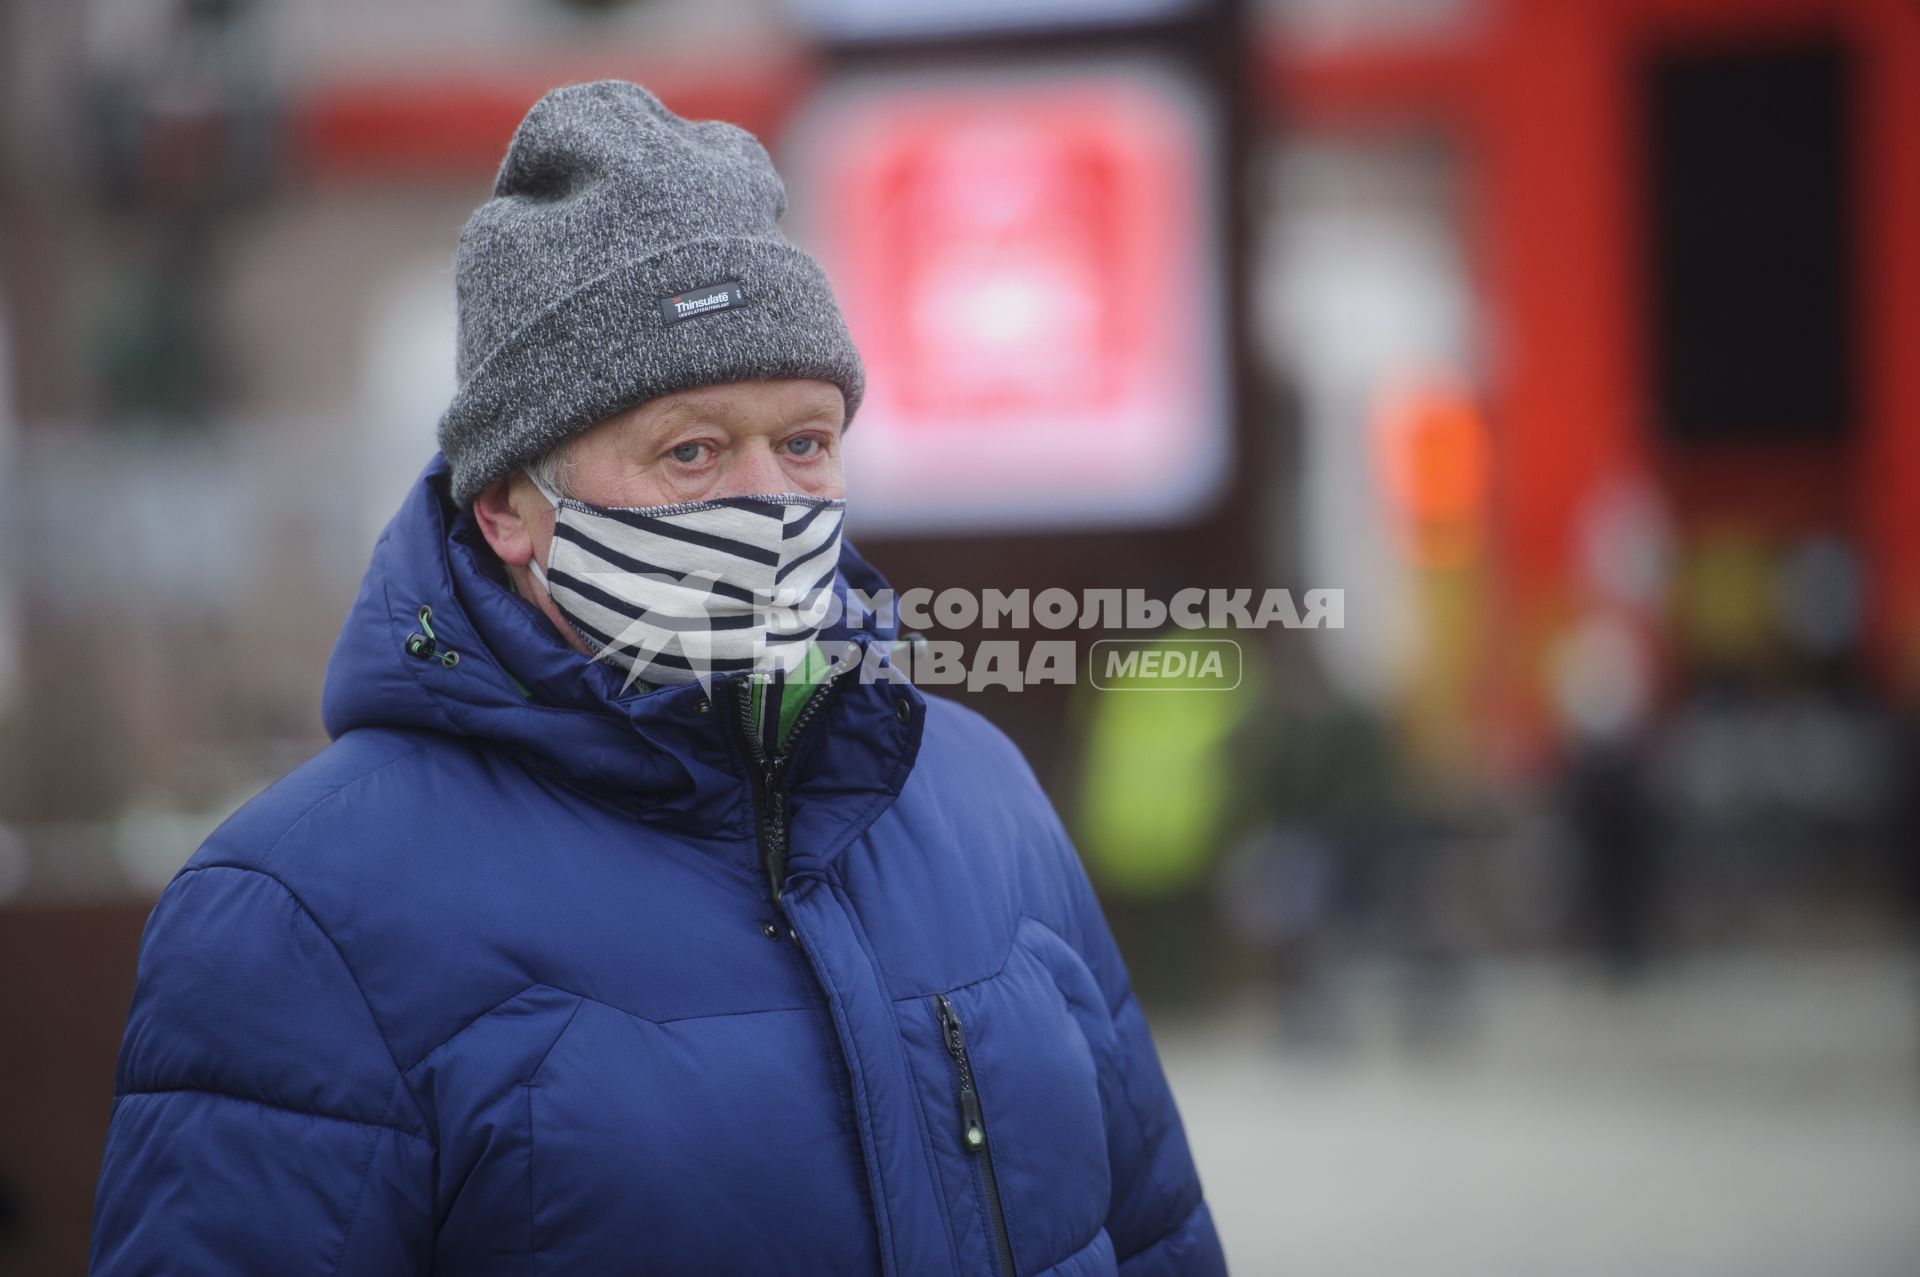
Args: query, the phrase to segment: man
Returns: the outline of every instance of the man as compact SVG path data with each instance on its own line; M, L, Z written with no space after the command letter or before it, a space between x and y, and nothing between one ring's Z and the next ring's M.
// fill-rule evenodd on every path
M94 1221L94 1273L427 1274L1215 1274L1225 1265L1175 1108L1123 964L1072 847L1017 750L976 714L918 693L887 660L892 631L856 598L884 584L840 537L842 433L862 394L862 370L821 271L777 230L785 192L760 144L731 125L680 120L636 85L608 82L560 89L533 107L459 245L460 389L440 424L440 450L381 539L329 667L323 712L333 743L219 828L162 895L144 937Z

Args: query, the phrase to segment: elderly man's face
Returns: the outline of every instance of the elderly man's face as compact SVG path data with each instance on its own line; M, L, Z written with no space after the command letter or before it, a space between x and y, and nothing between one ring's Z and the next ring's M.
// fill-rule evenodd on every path
M568 494L588 503L609 506L642 506L698 501L738 495L793 492L836 499L845 496L839 443L845 400L834 384L815 380L769 380L722 384L662 396L594 426L572 442Z
M566 494L593 505L652 506L751 494L796 493L829 498L845 497L840 442L845 400L838 386L824 380L788 379L726 383L661 396L593 426L570 442ZM533 600L577 649L587 651L526 567L536 554L544 564L553 527L553 509L524 472L518 471L481 492L474 507L479 526L521 595Z

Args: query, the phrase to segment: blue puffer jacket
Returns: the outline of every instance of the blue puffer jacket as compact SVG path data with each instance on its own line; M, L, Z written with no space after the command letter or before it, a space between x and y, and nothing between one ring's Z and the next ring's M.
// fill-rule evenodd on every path
M145 931L94 1218L92 1270L99 1275L718 1274L1218 1274L1225 1265L1179 1119L1128 976L1072 846L1016 748L979 716L893 680L841 679L797 734L784 778L750 765L730 683L620 694L618 674L577 655L504 581L468 515L454 516L437 457L382 538L330 664L323 713L333 744L227 820L161 896ZM789 859L776 903L762 855L783 833ZM433 655L406 650L424 605L437 640ZM849 548L840 587L882 584ZM856 642L891 642L871 623Z

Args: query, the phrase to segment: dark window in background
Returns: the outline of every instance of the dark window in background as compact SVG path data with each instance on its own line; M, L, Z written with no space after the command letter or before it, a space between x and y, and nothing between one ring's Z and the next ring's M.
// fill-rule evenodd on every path
M1854 412L1853 174L1849 149L1852 61L1838 41L1819 39L1795 43L1662 52L1650 58L1644 79L1650 246L1651 360L1657 431L1672 440L1822 438L1848 432Z

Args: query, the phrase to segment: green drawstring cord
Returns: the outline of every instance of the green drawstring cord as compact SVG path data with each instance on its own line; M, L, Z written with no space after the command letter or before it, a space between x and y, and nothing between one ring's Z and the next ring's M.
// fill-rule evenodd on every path
M422 659L434 659L450 670L459 663L459 653L453 650L439 651L436 637L431 625L431 608L423 604L418 611L417 618L423 632L417 632L409 635L404 648L409 654Z
M433 659L450 670L460 662L459 652L449 649L443 651L439 649L438 638L431 624L431 608L422 604L416 616L421 630L410 634L405 642L405 649L408 654L421 659ZM509 673L508 677L524 700L533 701L533 695L530 689L516 677Z

